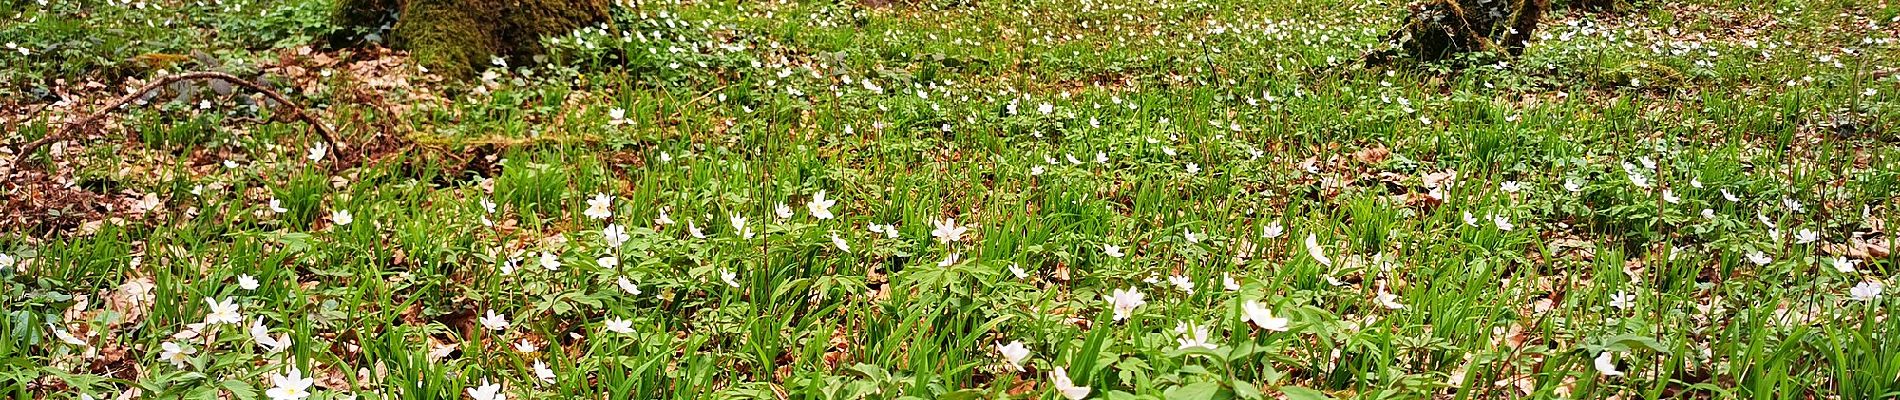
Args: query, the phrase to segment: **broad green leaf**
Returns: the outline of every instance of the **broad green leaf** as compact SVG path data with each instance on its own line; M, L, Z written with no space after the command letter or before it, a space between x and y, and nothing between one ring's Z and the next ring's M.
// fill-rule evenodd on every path
M1333 398L1320 391L1301 387L1289 386L1284 386L1279 388L1287 400L1331 400Z

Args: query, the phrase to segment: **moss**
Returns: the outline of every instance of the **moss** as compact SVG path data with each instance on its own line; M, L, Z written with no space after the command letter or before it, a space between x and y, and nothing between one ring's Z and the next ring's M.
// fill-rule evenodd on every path
M1368 63L1383 64L1402 58L1425 62L1445 60L1462 53L1503 50L1513 55L1520 55L1548 6L1548 0L1432 0L1413 5L1403 25L1387 36L1388 49L1368 56Z
M459 78L472 76L476 66L487 63L490 56L498 54L501 49L496 42L492 22L484 17L499 14L494 2L486 0L468 1L446 0L409 0L391 35L391 47L410 50L414 61L444 76Z
M467 78L496 55L517 61L542 52L541 36L563 35L577 28L607 20L609 8L608 0L342 0L337 15L339 24L363 23L365 16L385 15L390 11L401 10L388 42L392 48L408 50L417 62L444 76L455 78ZM366 8L383 7L380 11Z

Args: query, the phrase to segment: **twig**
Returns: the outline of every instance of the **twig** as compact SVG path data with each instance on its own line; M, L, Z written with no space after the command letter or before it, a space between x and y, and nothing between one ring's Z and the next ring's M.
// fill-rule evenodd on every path
M62 128L39 139L16 146L15 154L25 158L40 147L53 142L67 139L81 130L96 123L108 114L156 89L181 81L199 79L211 79L223 81L261 93L278 103L290 109L293 115L314 127L332 150L325 155L343 152L345 145L330 128L276 91L230 74L219 72L192 72L162 77L133 92L114 100L103 109L76 121L67 124Z

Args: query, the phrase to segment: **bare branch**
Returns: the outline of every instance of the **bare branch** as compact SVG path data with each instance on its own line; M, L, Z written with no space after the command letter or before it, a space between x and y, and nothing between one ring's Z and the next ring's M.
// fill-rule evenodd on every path
M15 153L21 157L26 157L42 146L61 140L66 140L88 127L100 122L105 116L152 91L179 81L194 80L217 80L226 82L261 93L290 110L294 116L315 128L331 151L325 155L341 153L345 148L345 143L339 139L335 132L313 116L278 92L258 84L227 73L206 71L177 74L160 78L128 94L115 99L103 109L67 124L60 129L39 139L16 146Z

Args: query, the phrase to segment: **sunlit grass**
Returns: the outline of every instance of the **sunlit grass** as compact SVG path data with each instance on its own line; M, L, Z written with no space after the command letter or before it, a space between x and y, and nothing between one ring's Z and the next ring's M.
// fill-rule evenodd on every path
M1463 68L1357 70L1356 57L1378 41L1404 5L1378 2L916 2L875 8L850 2L645 4L617 9L616 24L554 39L550 64L489 69L478 81L429 83L401 67L415 85L383 90L408 112L386 125L349 64L320 65L297 50L314 2L228 1L222 6L159 1L153 12L113 2L0 8L29 17L1 59L7 95L53 85L158 73L119 63L118 41L148 52L205 51L270 74L358 141L391 131L413 144L348 169L308 158L313 138L222 97L130 108L106 134L7 161L71 176L72 187L112 197L77 225L29 227L0 237L0 393L19 398L303 398L441 398L1364 398L1890 398L1900 389L1886 223L1895 207L1892 7L1845 2L1648 4L1615 17L1561 9L1527 55ZM235 29L209 42L151 27L174 15L192 29ZM82 47L63 26L83 21L121 27ZM38 114L6 139L39 137L60 120ZM228 297L242 322L213 321Z

